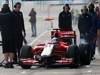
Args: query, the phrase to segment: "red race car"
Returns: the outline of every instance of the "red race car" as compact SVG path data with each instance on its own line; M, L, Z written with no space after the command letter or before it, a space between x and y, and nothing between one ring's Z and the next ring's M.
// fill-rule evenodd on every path
M39 66L44 66L46 67L56 65L68 65L70 67L77 67L81 65L82 64L86 65L90 63L90 60L87 60L87 56L80 50L83 46L84 45L79 46L82 47L80 48L76 45L76 35L75 31L61 31L58 29L53 29L51 32L51 40L46 43L42 43L38 44L37 45L33 47L29 46L23 46L21 50L20 57L20 66L25 69L27 69L32 68L30 67L34 65ZM86 60L86 62L82 63L80 59L84 57Z

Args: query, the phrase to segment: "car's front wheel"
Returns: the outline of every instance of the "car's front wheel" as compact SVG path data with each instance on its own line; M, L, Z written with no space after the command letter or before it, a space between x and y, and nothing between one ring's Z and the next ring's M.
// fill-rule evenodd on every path
M30 46L24 46L21 48L20 57L19 63L20 65L23 69L30 69L32 65L30 64L26 64L22 62L24 61L20 59L27 59L28 58L32 59L33 58L32 47Z
M32 58L33 57L32 48L31 46L24 46L21 48L20 57L21 58Z

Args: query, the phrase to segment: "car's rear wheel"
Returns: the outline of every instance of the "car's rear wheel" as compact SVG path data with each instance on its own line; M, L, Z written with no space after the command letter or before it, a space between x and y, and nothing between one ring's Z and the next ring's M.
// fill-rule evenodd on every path
M76 68L80 66L80 53L79 49L77 45L71 45L68 49L67 53L67 57L70 58L74 59L73 60L73 63L69 65L71 66L68 67L72 68Z
M80 57L81 65L89 65L91 61L91 51L88 44L84 45L86 44L81 44L79 45L80 53Z

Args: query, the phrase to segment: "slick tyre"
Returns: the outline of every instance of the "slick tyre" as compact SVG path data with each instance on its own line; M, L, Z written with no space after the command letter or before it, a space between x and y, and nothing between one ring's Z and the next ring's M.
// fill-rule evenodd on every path
M77 45L71 45L68 49L67 56L68 58L72 58L73 60L73 64L72 64L68 67L72 68L76 68L79 67L80 63L80 53L79 49Z
M21 48L20 57L21 58L32 58L33 56L32 51L32 47L30 46L24 46Z
M88 44L81 44L79 45L80 53L80 57L81 65L89 65L91 61L91 51Z

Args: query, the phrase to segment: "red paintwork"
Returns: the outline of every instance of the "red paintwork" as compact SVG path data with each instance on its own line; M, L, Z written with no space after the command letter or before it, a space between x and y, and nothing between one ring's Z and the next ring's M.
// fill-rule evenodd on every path
M56 30L58 31L53 30L55 31L51 31L51 34L52 36L56 34L57 33L59 37L67 37L72 38L76 37L76 35L74 31L66 31L68 32L64 31L62 31Z
M22 63L27 64L25 65L29 65L38 64L39 62L35 60L28 58L26 59L21 59Z
M58 57L62 58L66 56L66 52L68 48L68 45L67 44L63 42L59 42L59 44L55 45L53 52L54 55Z

